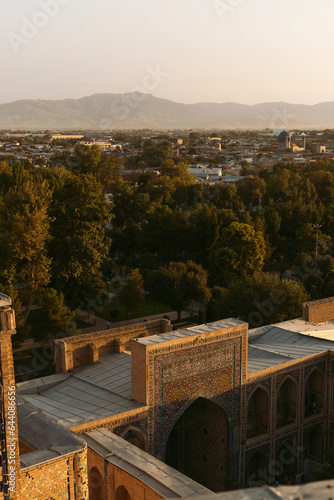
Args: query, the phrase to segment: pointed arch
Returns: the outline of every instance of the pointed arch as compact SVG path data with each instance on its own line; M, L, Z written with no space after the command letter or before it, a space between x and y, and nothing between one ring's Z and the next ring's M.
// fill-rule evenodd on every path
M249 398L247 406L247 439L252 438L256 436L268 433L269 429L269 393L262 387L257 387L253 392Z
M90 500L103 500L104 498L104 484L102 476L98 468L94 466L90 469L88 478L89 490L89 496Z
M128 491L125 486L121 485L123 486L119 486L116 491L116 495L115 500L132 500L130 495Z
M199 397L184 411L175 424L168 438L164 462L173 467L203 485L216 492L226 490L228 481L229 428L229 423L225 412L218 404L208 399Z
M324 408L324 375L318 368L314 368L310 374L306 382L305 387L305 399L304 416L307 417L319 413L323 412Z
M291 377L287 376L280 386L277 392L276 409L277 418L276 419L276 424L277 428L287 425L291 423L296 422L297 416L297 412L298 390L296 381Z

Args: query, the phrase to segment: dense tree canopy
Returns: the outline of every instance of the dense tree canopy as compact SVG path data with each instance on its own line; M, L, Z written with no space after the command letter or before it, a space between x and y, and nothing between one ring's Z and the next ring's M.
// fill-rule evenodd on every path
M108 254L109 243L106 234L105 228L111 217L111 209L105 199L102 187L91 174L74 176L69 173L61 177L59 185L53 193L53 199L50 212L53 219L51 226L51 236L50 255L52 256L53 284L64 293L68 303L73 307L83 300L85 296L93 295L102 285L102 277L101 268L103 260Z
M151 274L149 282L149 286L152 293L156 298L168 304L172 309L177 311L178 315L178 319L180 319L182 311L188 309L193 301L203 302L206 303L210 298L210 291L207 285L207 272L199 265L191 261L184 262L170 262L168 266L165 266Z
M100 290L106 289L112 273L125 267L127 276L136 271L145 278L142 286L176 310L187 308L193 299L207 304L213 286L210 310L214 318L235 315L247 318L254 309L254 299L260 304L277 288L289 298L267 318L260 312L268 322L300 314L300 304L306 297L319 298L334 294L334 273L332 236L334 232L334 161L321 160L305 166L279 163L271 169L247 169L247 177L234 185L222 182L215 185L196 183L187 170L192 158L176 157L171 145L162 134L158 140L147 140L138 154L121 157L117 152L107 156L96 146L77 146L71 152L64 150L49 167L35 167L28 161L6 155L0 163L0 282L3 289L10 291L18 305L19 298L26 307L39 302L51 287L56 291L55 305L63 292L66 305L76 308L95 298ZM204 138L196 132L187 138L188 144L195 145ZM143 139L139 136L132 143L140 145ZM106 202L106 191L112 204ZM315 253L317 238L318 244L317 259ZM282 278L272 278L273 272ZM317 232L315 223L321 226Z

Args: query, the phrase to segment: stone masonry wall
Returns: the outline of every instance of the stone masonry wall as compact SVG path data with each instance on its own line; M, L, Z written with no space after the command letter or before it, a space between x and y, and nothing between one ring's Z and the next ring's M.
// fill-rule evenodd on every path
M319 323L334 320L334 296L329 298L323 299L303 304L303 316L308 322L313 323Z
M162 334L172 331L172 326L169 320L161 319L162 320L150 321L129 326L96 332L91 333L68 338L59 339L55 341L55 361L57 372L67 372L77 367L96 363L100 357L106 354L114 352L123 352L130 349L130 339L135 338L144 337Z

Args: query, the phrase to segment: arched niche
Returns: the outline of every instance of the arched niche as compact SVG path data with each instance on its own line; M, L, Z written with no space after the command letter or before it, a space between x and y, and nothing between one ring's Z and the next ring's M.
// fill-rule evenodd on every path
M104 500L104 486L103 479L100 472L97 467L92 467L89 472L88 480L89 490L89 499L92 500Z
M297 384L289 376L280 387L278 391L276 409L277 407L277 428L290 424L296 421L297 409Z
M248 402L247 409L247 439L255 437L264 434L268 433L269 418L269 399L268 394L265 390L261 388L257 388L253 393Z
M324 406L324 376L319 370L315 368L309 376L306 383L305 388L305 401L304 416L306 417L323 412Z
M115 500L131 500L131 497L127 490L125 486L122 485L117 488L116 493Z

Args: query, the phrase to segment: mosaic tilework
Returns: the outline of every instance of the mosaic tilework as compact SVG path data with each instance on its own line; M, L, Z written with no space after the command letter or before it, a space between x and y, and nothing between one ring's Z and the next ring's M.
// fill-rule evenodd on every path
M205 342L198 341L184 342L166 347L162 347L148 351L148 384L149 428L148 432L149 450L154 456L163 460L165 456L165 450L168 437L175 423L184 412L199 396L215 402L223 409L228 418L229 424L229 487L236 487L238 483L240 450L233 445L239 433L240 417L240 387L246 376L247 336L247 329L243 328L238 331L229 331L211 338Z

